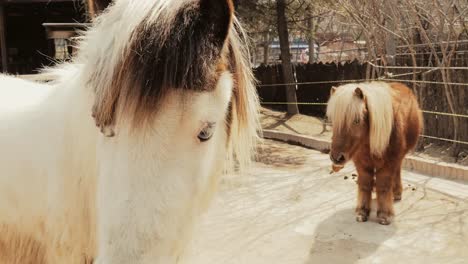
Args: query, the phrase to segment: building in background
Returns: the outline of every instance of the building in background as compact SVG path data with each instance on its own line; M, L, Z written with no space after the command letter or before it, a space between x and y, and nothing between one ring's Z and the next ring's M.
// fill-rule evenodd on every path
M0 0L0 21L1 71L13 74L28 74L35 73L40 67L53 65L55 62L68 59L73 52L73 47L72 38L76 36L78 31L83 29L87 20L86 6L79 1L73 0Z
M363 61L367 55L367 51L366 42L362 40L356 40L349 34L329 32L330 33L318 33L314 42L313 61L319 63L343 62L357 60ZM252 60L254 66L257 67L263 64L271 65L278 64L282 61L280 57L281 52L278 38L276 37L270 40L260 36L254 39L255 47ZM309 57L311 53L309 51L309 44L305 36L299 32L295 32L294 36L290 38L290 48L291 60L293 64L304 64L309 63Z
M258 44L252 55L252 62L255 68L263 64L277 64L281 62L280 56L281 52L279 43L279 39L275 39L268 44L267 58L265 58L265 43ZM309 47L307 42L303 40L295 40L290 42L291 61L294 63L307 63L309 56ZM317 51L317 45L315 45L316 51Z
M317 61L325 63L330 62L338 62L358 60L361 61L365 60L367 54L367 50L365 45L365 41L355 40L351 38L335 38L337 39L330 40L325 41L320 44L320 51L318 55Z

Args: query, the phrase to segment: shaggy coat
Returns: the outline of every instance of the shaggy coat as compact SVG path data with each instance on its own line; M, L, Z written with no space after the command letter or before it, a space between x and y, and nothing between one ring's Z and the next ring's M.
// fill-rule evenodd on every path
M250 162L257 138L258 126L258 103L243 32L235 16L232 0L114 0L82 38L78 55L72 62L46 71L54 80L47 84L39 84L0 74L0 263L16 264L75 263L113 264L178 263L182 261L194 225L215 191L220 175L235 166L242 171Z
M372 191L375 186L377 194L377 214L380 224L389 224L394 213L393 208L393 200L400 200L402 195L401 170L403 160L406 154L415 148L423 127L423 119L415 96L408 87L400 83L370 82L343 85L337 88L332 88L332 92L327 109L327 114L333 125L332 149L329 155L335 166L343 166L347 161L352 160L358 172L358 204L356 209L358 221L367 221L370 211Z

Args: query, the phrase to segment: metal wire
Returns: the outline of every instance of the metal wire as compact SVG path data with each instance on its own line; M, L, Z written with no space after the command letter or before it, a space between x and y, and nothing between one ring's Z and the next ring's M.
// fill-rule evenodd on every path
M262 105L291 105L295 104L300 105L311 105L326 106L327 104L328 103L312 102L296 102L298 103L290 102L261 102ZM438 115L447 116L464 118L468 118L468 115L466 114L459 114L443 112L432 111L426 110L422 110L423 113Z
M424 135L420 135L420 137L431 139L439 140L444 141L455 143L464 144L468 145L468 142L464 141L454 140L450 139L442 138L431 136Z
M357 79L355 80L342 80L326 81L322 81L304 82L287 83L279 84L262 84L256 86L258 87L269 87L293 85L298 85L317 84L330 84L343 83L362 82L367 80L365 79Z
M423 113L425 113L437 115L450 116L455 117L468 118L468 115L463 114L459 114L443 112L439 112L426 110L422 110Z
M299 102L295 103L291 102L261 102L262 105L288 105L292 104L303 105L311 105L326 106L327 104L328 103L308 102ZM441 112L432 111L426 110L422 110L423 113L438 115L449 116L468 118L468 115L460 114L456 114ZM468 145L468 142L450 139L431 136L425 135L420 135L421 137L443 141Z
M415 83L420 83L433 84L437 84L444 85L442 84L453 85L464 86L468 86L468 83L463 83L445 82L425 81L413 80L412 80L394 79L383 78L377 80L384 81L402 82Z
M379 81L383 81L404 82L415 83L438 84L446 84L451 85L468 86L468 83L464 83L444 82L426 81L414 80L394 79L386 78L379 78L377 79L364 79L346 80L324 81L301 82L288 83L274 84L260 84L256 86L259 87L275 87L279 86L298 85L303 85L324 84L328 84L347 83L360 82Z
M290 103L292 102L261 102L261 104L266 105L289 105L293 104L302 105L321 105L325 106L328 104L326 103L304 102Z
M461 67L453 66L441 67L421 66L385 66L377 65L371 62L366 62L370 65L376 68L393 69L420 69L439 70L468 70L468 67Z

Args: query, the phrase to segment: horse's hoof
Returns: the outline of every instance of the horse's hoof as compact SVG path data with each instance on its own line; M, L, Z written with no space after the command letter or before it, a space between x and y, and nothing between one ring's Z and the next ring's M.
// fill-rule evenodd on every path
M367 222L368 220L368 216L359 214L359 215L356 216L356 221L359 222Z
M393 215L392 213L384 212L377 212L377 216L379 224L384 225L389 225L391 223L392 215Z
M115 132L112 126L102 126L101 129L101 133L106 137L113 137L115 136Z
M401 201L402 199L402 195L400 194L394 194L394 201Z
M378 220L379 224L384 225L390 225L391 223L391 221L387 218L379 218Z

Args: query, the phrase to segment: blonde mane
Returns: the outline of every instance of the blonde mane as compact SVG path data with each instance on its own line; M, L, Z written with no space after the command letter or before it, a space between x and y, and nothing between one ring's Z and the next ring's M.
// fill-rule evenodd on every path
M367 83L358 83L348 84L338 87L328 102L327 115L331 120L335 129L349 129L357 118L362 119L366 105L368 110L369 122L370 150L373 155L381 157L388 146L393 127L394 120L392 100L392 91L389 84L382 82L369 82ZM354 93L356 88L360 88L364 94L365 102L355 96Z
M231 29L230 35L228 40L230 47L230 55L233 63L232 68L235 82L235 86L231 103L230 120L228 120L229 132L229 141L230 155L229 160L237 162L241 173L249 166L256 152L256 143L258 142L261 129L259 118L259 101L255 85L255 79L250 64L247 38L244 31L236 17L234 17L234 25Z

